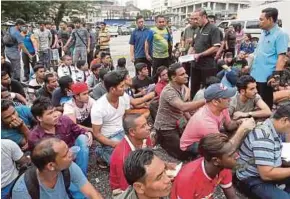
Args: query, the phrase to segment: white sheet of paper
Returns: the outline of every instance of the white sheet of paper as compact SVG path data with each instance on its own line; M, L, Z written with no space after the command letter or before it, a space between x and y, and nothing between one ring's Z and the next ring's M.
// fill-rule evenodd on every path
M181 56L179 58L179 62L182 63L187 62L194 61L195 57L194 59L194 54L189 54L191 55L187 55Z
M282 143L282 147L283 145L282 150L281 156L282 158L283 159L288 162L290 161L290 143Z

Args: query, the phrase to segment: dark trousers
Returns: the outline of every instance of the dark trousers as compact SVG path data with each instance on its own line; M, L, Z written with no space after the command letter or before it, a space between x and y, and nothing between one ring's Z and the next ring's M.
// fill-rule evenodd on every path
M191 153L187 151L182 151L180 148L180 140L181 134L179 129L176 129L172 130L157 130L157 143L171 156L182 161L189 160L192 158Z
M248 196L252 198L253 197L257 199L289 199L290 197L290 180L289 178L284 180L278 181L264 181L262 180L258 177L250 177L240 182L244 190ZM277 185L285 185L285 188L282 190L277 187Z
M192 68L191 81L191 88L190 86L191 92L191 99L195 96L196 92L201 88L201 84L204 85L205 85L206 79L211 76L216 76L217 72L217 68L215 67L211 67L205 68L207 67L201 68L194 67Z
M148 69L149 75L151 78L151 71L152 73L151 67L152 65L150 61L149 61L145 58L136 58L134 64L135 65L138 63L145 63L146 64ZM136 74L137 76L137 71Z
M94 57L94 52L95 51L91 50L90 51L87 55L87 60L89 67L91 62L94 58L93 55Z
M22 53L22 59L24 66L24 77L28 80L29 80L30 72L30 63L31 65L31 66L33 69L36 63L36 56L34 56L31 60L29 57L26 53Z
M165 58L153 58L153 64L152 62L153 71L152 76L154 77L157 71L157 70L160 66L164 66L169 67L170 63L170 61L169 57ZM157 83L156 81L155 83Z
M257 82L257 88L258 92L262 98L269 107L271 109L272 109L273 103L273 88L267 85L267 83L263 83Z

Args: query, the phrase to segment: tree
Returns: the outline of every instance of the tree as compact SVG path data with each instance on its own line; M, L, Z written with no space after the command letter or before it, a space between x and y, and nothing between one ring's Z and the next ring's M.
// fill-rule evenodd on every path
M145 19L151 19L153 15L152 11L147 9L144 9L140 11L140 13L144 18Z
M87 10L90 6L90 1L8 1L1 1L2 8L1 13L2 20L14 20L18 18L22 18L29 22L36 22L42 20L47 20L52 21L58 26L64 16L70 16L77 12L78 13L82 13L86 15L87 14Z

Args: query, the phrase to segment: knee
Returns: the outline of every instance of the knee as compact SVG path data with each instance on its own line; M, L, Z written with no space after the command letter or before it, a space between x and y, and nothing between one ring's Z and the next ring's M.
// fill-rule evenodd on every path
M76 141L76 144L82 148L88 148L88 137L87 136L82 134L83 135L79 135Z

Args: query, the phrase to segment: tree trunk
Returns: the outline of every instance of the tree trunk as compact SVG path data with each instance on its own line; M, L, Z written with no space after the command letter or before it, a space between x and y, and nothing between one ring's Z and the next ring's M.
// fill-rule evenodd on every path
M66 2L61 2L59 7L58 10L57 14L54 21L56 26L57 27L58 27L64 16L66 9Z

